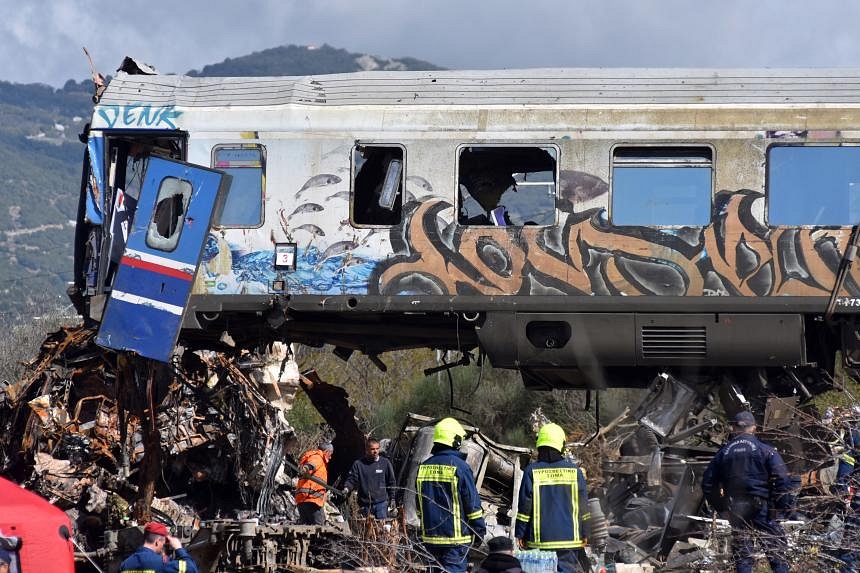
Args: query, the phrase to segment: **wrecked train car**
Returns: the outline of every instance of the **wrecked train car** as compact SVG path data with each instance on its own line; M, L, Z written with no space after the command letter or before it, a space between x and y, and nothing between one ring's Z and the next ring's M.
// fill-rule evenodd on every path
M126 65L98 98L89 128L76 240L75 277L70 293L82 316L101 325L99 343L165 361L177 339L191 349L230 344L245 348L270 340L334 346L343 358L357 350L373 356L399 348L479 349L498 367L519 369L529 386L582 388L644 385L658 372L673 372L697 384L724 383L812 393L832 378L838 350L851 367L859 360L856 313L860 306L860 271L850 267L859 214L851 197L860 145L860 97L844 87L856 81L857 70L576 70L385 72L274 78L211 78L150 74L148 69Z

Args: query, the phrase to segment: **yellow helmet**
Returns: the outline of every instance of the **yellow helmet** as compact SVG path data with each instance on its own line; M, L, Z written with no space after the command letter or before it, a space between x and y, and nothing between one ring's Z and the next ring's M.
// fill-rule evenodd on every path
M465 436L465 431L461 424L456 419L448 417L441 420L437 423L434 429L433 442L453 447L458 448L462 440Z
M546 446L551 447L562 453L566 439L566 435L563 429L558 424L550 423L541 427L538 433L536 447Z

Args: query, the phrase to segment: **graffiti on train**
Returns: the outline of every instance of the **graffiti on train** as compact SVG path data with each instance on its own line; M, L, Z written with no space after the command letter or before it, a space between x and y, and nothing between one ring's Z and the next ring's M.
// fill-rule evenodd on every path
M724 191L715 195L713 223L706 227L661 229L638 227L612 227L603 208L597 207L577 212L575 206L609 190L605 183L596 186L594 176L577 172L579 184L560 184L559 209L564 217L557 227L470 227L447 223L454 206L444 200L410 203L407 224L391 233L391 241L397 255L378 264L371 276L370 291L388 295L406 294L419 295L569 295L750 296L827 296L834 283L841 258L840 245L847 238L845 230L828 228L776 229L763 225L764 194L750 190ZM853 271L842 290L850 294L859 292L860 275Z

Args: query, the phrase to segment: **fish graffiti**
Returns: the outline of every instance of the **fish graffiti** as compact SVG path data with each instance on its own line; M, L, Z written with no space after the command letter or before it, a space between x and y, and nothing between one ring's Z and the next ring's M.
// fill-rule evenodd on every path
M309 233L314 236L323 237L325 236L325 232L319 226L312 224L304 224L298 226L293 229L296 231L304 231Z
M295 208L293 212L286 216L286 218L288 221L297 215L317 212L321 211L325 208L316 203L304 203Z
M324 202L327 202L331 200L341 200L348 201L350 198L350 191L341 191L330 196L325 199Z
M339 176L332 174L319 174L311 177L305 182L296 194L296 198L312 189L339 184L342 180Z
M297 294L366 294L368 279L377 261L354 255L352 251L359 245L355 242L347 241L338 242L323 251L312 245L297 248L297 267L296 272L278 276L272 267L273 251L269 250L246 252L233 248L216 234L210 234L204 248L201 271L198 275L197 293L224 294L267 294L273 280L280 278L286 280L289 292Z

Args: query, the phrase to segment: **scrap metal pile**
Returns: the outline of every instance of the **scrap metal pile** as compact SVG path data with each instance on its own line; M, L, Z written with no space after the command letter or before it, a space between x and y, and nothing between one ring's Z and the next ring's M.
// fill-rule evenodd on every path
M138 524L153 517L174 525L204 572L249 571L272 573L309 566L382 565L393 571L420 571L425 557L414 537L417 520L414 485L417 467L431 449L433 419L410 413L399 435L382 443L395 468L401 510L397 518L383 524L348 518L348 507L330 507L327 526L297 526L290 453L297 437L286 416L300 387L328 423L336 447L329 474L333 485L363 452L364 438L345 390L321 381L312 371L300 376L286 345L276 344L261 354L185 351L174 364L162 365L109 352L94 345L92 331L77 326L50 334L22 380L0 387L0 471L64 509L74 521L83 572L85 555L109 572L141 542ZM663 374L654 381L641 403L570 448L588 472L592 521L591 550L594 566L614 564L619 571L721 571L731 566L730 528L703 503L700 478L709 460L726 436L725 413L745 405L743 395L731 387L719 389L719 407L713 392ZM778 446L798 481L800 520L791 524L788 558L794 563L833 566L833 554L852 540L843 533L844 501L831 492L844 432L858 423L856 411L848 407L823 418L795 399L771 399L766 404L762 438ZM532 451L493 442L476 427L468 426L462 449L475 474L490 535L508 535L517 509L519 481Z
M340 533L335 528L293 526L296 516L290 476L282 472L287 446L295 434L284 416L299 385L279 375L287 347L277 346L263 359L245 354L237 359L216 352L184 352L181 362L167 366L148 361L137 362L94 346L92 332L84 328L64 328L48 336L25 378L0 390L0 468L4 474L51 501L72 516L81 545L110 571L141 542L140 529L129 526L155 517L177 527L204 571L241 570L244 566L302 564L313 560L308 554L312 540ZM226 547L240 539L242 551L235 552Z
M590 470L590 495L600 500L598 508L592 498L592 515L597 515L591 540L595 563L642 564L659 571L732 571L731 527L704 501L701 486L702 475L714 453L728 437L729 428L725 421L725 412L750 406L735 388L721 389L722 407L715 406L715 396L666 374L656 378L637 408L628 410L573 450ZM848 407L819 416L809 402L804 404L796 397L766 399L760 438L778 448L796 482L797 513L780 516L788 533L783 557L795 566L814 566L829 570L839 563L835 558L842 548L857 543L857 532L847 532L843 526L846 504L835 488L837 464L847 433L860 422L857 409Z

